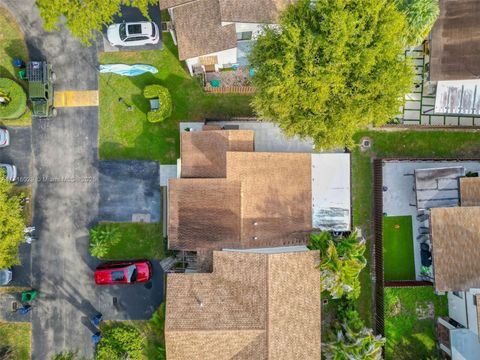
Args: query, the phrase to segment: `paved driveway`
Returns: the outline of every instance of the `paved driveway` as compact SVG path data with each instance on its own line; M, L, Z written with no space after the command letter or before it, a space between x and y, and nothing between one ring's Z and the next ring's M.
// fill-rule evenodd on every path
M154 222L160 222L160 211L161 206L160 199L160 186L159 163L155 161L115 161L100 161L99 167L100 177L100 189L99 220L104 221L127 222L133 221Z
M160 30L160 39L158 43L153 45L152 44L148 45L132 47L115 47L110 45L106 37L106 28L104 29L102 37L99 42L99 50L108 52L125 51L154 50L163 49L161 26L160 8L158 2L157 3L148 7L148 12L150 19L146 18L137 8L126 6L121 6L121 16L115 17L113 23L148 21L152 21L156 23Z
M10 134L10 145L6 147L0 148L0 163L14 164L17 168L18 185L31 185L32 179L30 178L32 171L32 157L31 134L31 127L7 127Z
M90 256L88 250L88 227L98 219L99 188L98 159L98 108L65 108L58 110L58 116L48 120L34 120L32 130L33 163L31 176L39 180L33 183L34 224L37 230L38 240L31 245L32 260L32 286L40 291L31 314L32 322L32 360L47 360L60 351L78 349L81 355L92 357L94 350L90 340L93 330L87 320L98 311L104 312L106 319L139 318L149 318L162 299L163 275L158 271L150 289L141 286L129 287L106 287L100 289L93 284L93 271L99 260ZM37 59L47 59L52 62L57 76L55 86L56 90L93 90L98 88L97 67L97 47L83 47L63 29L50 33L45 33L34 0L0 0L0 4L10 9L19 22L25 36L31 57ZM117 298L118 309L113 307L113 297Z

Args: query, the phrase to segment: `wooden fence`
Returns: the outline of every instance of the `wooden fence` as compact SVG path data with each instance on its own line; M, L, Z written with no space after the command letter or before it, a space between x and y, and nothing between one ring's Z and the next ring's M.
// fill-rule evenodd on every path
M256 90L256 88L252 86L228 86L222 87L224 86L217 87L205 86L203 91L210 93L231 93L250 94L254 94Z

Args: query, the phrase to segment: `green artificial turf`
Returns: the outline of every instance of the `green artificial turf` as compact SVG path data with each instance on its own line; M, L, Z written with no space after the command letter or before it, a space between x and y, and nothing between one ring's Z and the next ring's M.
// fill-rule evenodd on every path
M384 292L385 300L385 335L387 340L385 349L386 351L385 360L430 359L439 358L437 355L435 329L436 317L448 315L447 295L436 295L432 287L412 287L410 288L385 288Z
M108 226L118 229L120 240L117 244L110 246L108 254L103 258L110 260L147 259L161 259L165 257L165 247L163 235L162 223L102 223L98 226Z
M157 160L164 164L174 163L179 155L179 130L178 125L180 121L198 121L208 118L228 118L236 116L252 116L252 110L250 106L251 96L234 94L206 94L197 79L190 76L183 63L178 60L177 50L169 34L164 34L164 49L151 51L100 53L99 58L101 64L121 63L130 64L141 63L153 65L158 69L158 73L154 74L149 73L133 77L128 77L111 74L101 74L99 82L100 106L99 152L102 159L134 159ZM147 113L150 109L149 101L143 96L143 89L149 84L158 84L167 88L170 92L173 104L172 116L160 124L147 122Z
M384 217L383 232L384 262L384 278L386 281L393 280L415 280L414 252L412 234L412 220L411 216L397 216L393 217Z

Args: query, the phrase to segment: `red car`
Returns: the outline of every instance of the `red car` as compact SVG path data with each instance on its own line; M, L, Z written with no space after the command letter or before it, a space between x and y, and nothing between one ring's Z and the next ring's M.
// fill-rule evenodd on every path
M145 282L149 281L152 276L152 266L150 262L145 260L139 260L135 261L111 262L100 264L96 269L94 275L96 285L102 285L131 284Z

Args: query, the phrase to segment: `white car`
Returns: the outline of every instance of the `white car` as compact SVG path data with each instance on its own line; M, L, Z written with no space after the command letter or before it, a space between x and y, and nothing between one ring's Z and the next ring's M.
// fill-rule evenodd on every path
M3 171L6 176L6 179L12 182L14 182L17 178L17 170L16 166L8 164L1 164L0 162L0 171Z
M8 269L0 269L0 286L9 284L11 282L12 278L12 271Z
M159 41L159 30L157 25L152 22L133 22L131 23L123 23L110 25L107 30L107 38L112 46L139 46L151 44L157 44Z
M7 129L0 129L0 147L5 147L9 145L10 139L9 133Z

